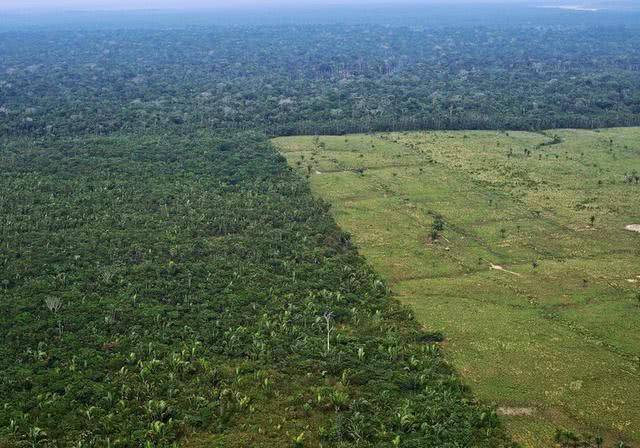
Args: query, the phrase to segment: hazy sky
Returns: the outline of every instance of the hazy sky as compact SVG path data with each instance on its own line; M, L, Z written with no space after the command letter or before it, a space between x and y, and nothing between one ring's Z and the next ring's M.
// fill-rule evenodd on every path
M112 10L131 9L197 9L219 7L230 8L256 6L266 6L270 7L290 5L297 6L308 4L313 5L326 4L349 4L394 3L393 0L0 0L0 10L25 9L72 9L77 10L108 9ZM452 3L452 0L400 0L401 3ZM457 2L478 2L487 3L499 1L509 2L510 0L453 0ZM511 0L512 3L520 0Z

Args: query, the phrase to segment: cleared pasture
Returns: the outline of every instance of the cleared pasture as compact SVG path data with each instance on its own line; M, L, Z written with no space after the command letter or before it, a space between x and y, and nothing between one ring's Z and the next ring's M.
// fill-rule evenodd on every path
M385 276L396 295L415 310L417 317L431 330L441 330L447 335L444 345L450 358L479 398L498 405L515 440L532 447L550 447L556 427L561 427L584 433L601 434L610 442L640 443L640 234L624 227L640 223L640 186L636 177L640 167L640 128L598 130L553 130L541 133L473 131L459 132L412 132L363 135L276 138L274 142L291 165L309 178L315 194L329 202L339 226L351 233L362 254ZM436 216L442 216L446 225L434 240L432 228Z

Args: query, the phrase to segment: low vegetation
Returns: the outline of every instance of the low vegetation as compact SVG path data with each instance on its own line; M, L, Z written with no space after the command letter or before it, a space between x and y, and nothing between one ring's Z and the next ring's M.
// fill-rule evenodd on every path
M622 440L632 446L640 441L640 340L636 330L640 325L640 269L637 233L624 228L640 221L637 184L628 182L629 173L638 169L640 128L594 131L560 130L537 133L515 132L433 132L338 136L281 138L274 140L291 165L309 177L315 194L331 203L336 222L351 234L360 251L389 283L396 296L411 307L425 327L445 333L446 353L479 398L497 405L512 435L525 446L594 446L602 438L610 447ZM594 434L582 440L576 434Z

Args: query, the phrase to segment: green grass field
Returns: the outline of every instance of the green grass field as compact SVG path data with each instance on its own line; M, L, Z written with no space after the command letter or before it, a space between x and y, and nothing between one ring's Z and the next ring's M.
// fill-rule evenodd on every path
M629 175L640 168L640 128L598 130L555 130L542 133L474 131L393 133L372 135L280 138L273 140L292 166L310 178L314 193L331 203L334 215L342 229L351 232L362 254L388 281L395 294L411 307L429 330L443 330L448 356L480 399L498 406L515 440L530 447L550 447L556 427L583 433L601 434L611 443L623 440L634 447L640 441L640 234L625 229L625 225L640 224L640 185ZM432 225L439 214L446 222L434 241Z

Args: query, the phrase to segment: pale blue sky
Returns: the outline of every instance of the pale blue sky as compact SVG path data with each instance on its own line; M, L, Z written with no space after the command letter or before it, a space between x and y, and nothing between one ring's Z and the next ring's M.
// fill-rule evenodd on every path
M198 9L220 7L234 7L265 6L269 7L278 6L299 6L307 4L317 5L356 4L386 3L391 5L394 0L0 0L0 10L23 9L52 9L79 10L108 9L112 10L133 9ZM401 3L442 3L465 2L488 3L501 1L506 2L522 2L522 0L400 0Z

